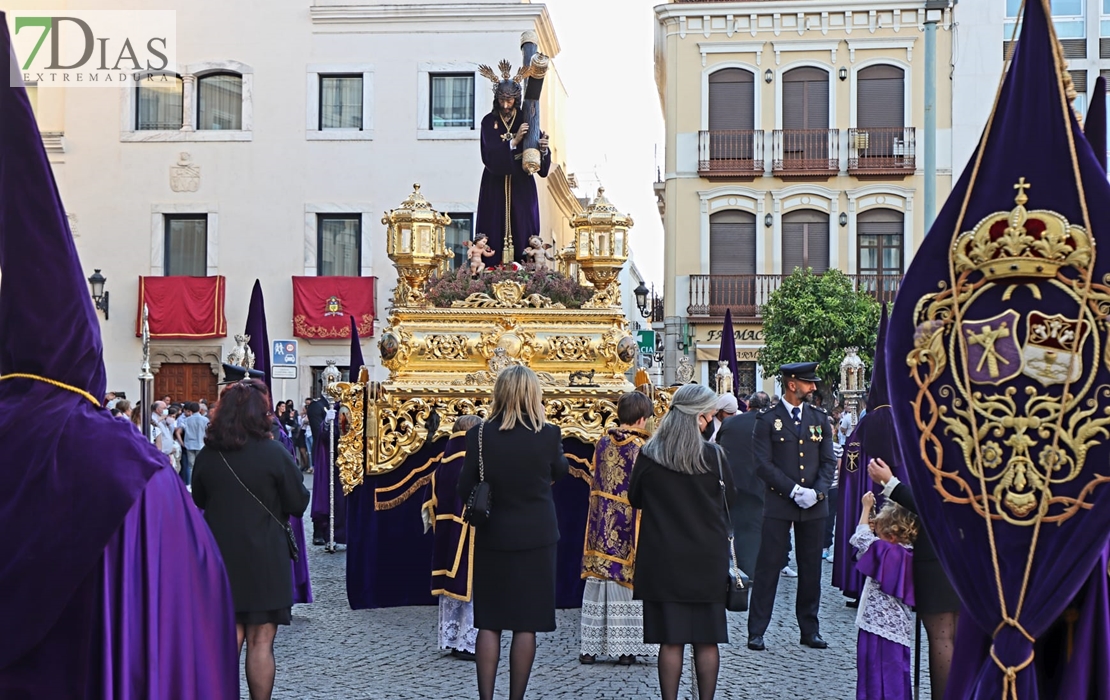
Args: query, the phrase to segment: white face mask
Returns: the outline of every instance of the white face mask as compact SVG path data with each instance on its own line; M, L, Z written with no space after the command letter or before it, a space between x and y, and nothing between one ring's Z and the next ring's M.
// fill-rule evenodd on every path
M164 408L161 415L165 417L165 416L169 416L169 410Z

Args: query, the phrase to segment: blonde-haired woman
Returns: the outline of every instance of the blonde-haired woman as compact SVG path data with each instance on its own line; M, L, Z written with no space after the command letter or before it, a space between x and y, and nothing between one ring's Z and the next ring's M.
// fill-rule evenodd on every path
M568 463L563 453L561 433L557 427L546 423L540 383L534 372L523 366L512 366L500 372L494 386L489 420L467 431L466 461L459 479L458 494L465 501L479 480L479 460L484 464L484 478L490 485L492 507L488 521L476 527L473 579L474 625L479 630L476 648L479 700L492 700L500 652L501 631L513 631L510 653L510 700L523 699L535 656L536 632L555 631L555 584L556 550L559 534L551 484L568 473Z
M703 439L702 434L717 412L717 396L708 386L691 384L679 388L652 438L641 448L631 475L628 497L630 504L641 512L633 597L643 601L644 643L659 644L658 675L663 700L677 700L685 644L693 645L699 697L705 700L714 698L719 667L718 643L728 643L725 603L729 553L725 500L732 500L733 487L731 472L720 447Z

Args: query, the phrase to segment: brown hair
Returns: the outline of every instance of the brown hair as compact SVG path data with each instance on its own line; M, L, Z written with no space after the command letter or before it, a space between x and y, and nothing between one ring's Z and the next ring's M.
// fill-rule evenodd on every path
M452 430L453 433L465 432L482 422L480 416L468 414L456 418Z
M652 401L643 393L633 391L622 395L619 399L617 405L618 424L631 426L642 418L646 419L654 415L654 407Z
M915 515L892 500L888 499L875 517L871 521L876 535L881 538L908 545L913 544L917 536L919 528Z

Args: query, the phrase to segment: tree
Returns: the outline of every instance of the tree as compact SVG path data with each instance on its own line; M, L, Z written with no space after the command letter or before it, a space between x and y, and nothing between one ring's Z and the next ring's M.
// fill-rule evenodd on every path
M822 274L814 274L811 269L796 269L768 299L762 310L765 347L759 351L759 362L764 376L777 376L780 365L795 362L819 362L818 375L821 380L818 390L829 400L839 383L840 365L848 347L857 347L861 358L868 368L872 366L881 306L869 293L856 291L850 278L840 271L830 270Z

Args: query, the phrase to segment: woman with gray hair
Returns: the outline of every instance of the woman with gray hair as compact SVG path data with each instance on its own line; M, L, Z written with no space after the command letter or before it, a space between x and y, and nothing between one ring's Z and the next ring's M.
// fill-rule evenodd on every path
M692 384L679 387L655 434L641 449L632 473L629 494L630 505L642 511L634 579L634 598L643 601L644 643L659 644L658 673L663 700L677 700L685 644L693 644L699 698L710 700L714 697L719 667L718 643L728 643L725 601L729 559L728 527L723 499L733 499L732 475L720 447L703 439L702 434L717 412L717 396L708 386Z

